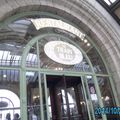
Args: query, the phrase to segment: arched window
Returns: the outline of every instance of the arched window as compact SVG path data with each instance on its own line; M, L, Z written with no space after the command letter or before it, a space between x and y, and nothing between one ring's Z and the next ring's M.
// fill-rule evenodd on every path
M114 92L110 75L104 60L96 46L93 43L87 36L76 27L70 24L66 21L51 15L52 14L44 15L35 15L30 15L21 17L11 21L6 25L0 29L0 64L1 68L0 73L1 77L0 78L1 83L5 83L10 87L8 83L13 84L14 90L18 90L20 92L21 110L21 120L31 120L33 117L44 120L45 119L54 119L57 115L60 119L67 118L71 118L75 117L79 119L96 119L100 118L107 119L111 118L111 116L101 115L96 116L94 113L96 107L112 106L116 106L116 98L114 101ZM74 98L74 108L70 107L72 103L69 101L70 95ZM49 115L49 109L47 108L51 108L52 116ZM51 104L49 107L48 100L49 95ZM76 110L75 114L71 111ZM68 109L61 109L64 107ZM103 88L107 88L106 90ZM65 103L63 99L65 99Z

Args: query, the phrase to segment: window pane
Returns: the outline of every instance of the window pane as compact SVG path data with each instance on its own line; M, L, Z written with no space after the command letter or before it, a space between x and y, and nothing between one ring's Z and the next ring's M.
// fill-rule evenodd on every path
M99 84L102 97L103 102L105 107L112 108L112 107L116 107L115 101L114 98L112 91L111 84L110 86L109 78L107 77L97 77L98 82ZM107 118L110 120L112 120L118 117L116 116L118 115L107 114Z
M103 62L100 55L99 54L96 50L97 49L93 48L89 51L88 52L87 54L89 58L92 63L95 73L107 73L107 71Z

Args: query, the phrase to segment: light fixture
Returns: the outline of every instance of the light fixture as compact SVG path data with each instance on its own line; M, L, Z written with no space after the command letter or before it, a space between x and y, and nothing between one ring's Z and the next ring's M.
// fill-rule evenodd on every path
M104 99L104 97L101 97L101 99Z
M37 95L39 96L33 96L33 99L39 98L41 96Z
M33 72L27 71L26 74L26 76L34 76L35 74L35 72Z
M7 76L8 75L4 74L3 77L6 78Z
M92 76L88 75L87 78L88 79L92 79Z
M57 94L58 96L62 94L60 93Z
M80 102L81 105L86 103L83 101Z
M111 98L108 96L107 96L105 97L105 101L107 101Z
M90 46L90 43L87 43L87 46Z
M86 39L84 39L84 43L87 43L89 41Z
M72 89L73 90L74 90L73 86Z
M54 69L57 70L61 70L62 72L63 68L59 67Z
M14 47L14 44L8 44L8 43L5 45L12 47Z

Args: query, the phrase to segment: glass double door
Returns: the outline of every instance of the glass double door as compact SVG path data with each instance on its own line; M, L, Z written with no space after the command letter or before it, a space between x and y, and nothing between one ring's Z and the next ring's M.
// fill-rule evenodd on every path
M81 79L83 78L79 76L74 76L54 75L49 75L36 73L34 72L34 76L29 77L30 74L33 74L32 72L29 72L29 74L27 72L26 80L27 78L27 104L28 120L91 120L91 117L93 112L91 113L89 101L87 93L85 84L85 80Z
M49 114L51 119L54 120L88 120L88 114L85 99L83 88L81 80L81 77L67 76L63 76L47 75L46 78L47 82L48 96Z

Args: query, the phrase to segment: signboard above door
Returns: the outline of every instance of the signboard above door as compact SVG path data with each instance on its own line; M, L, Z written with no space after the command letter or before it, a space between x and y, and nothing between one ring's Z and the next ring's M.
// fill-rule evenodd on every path
M61 41L49 41L51 42L47 42L44 47L44 50L47 56L54 61L61 64L68 65L72 65L80 63L83 59L83 56L80 50L76 47L69 43Z

